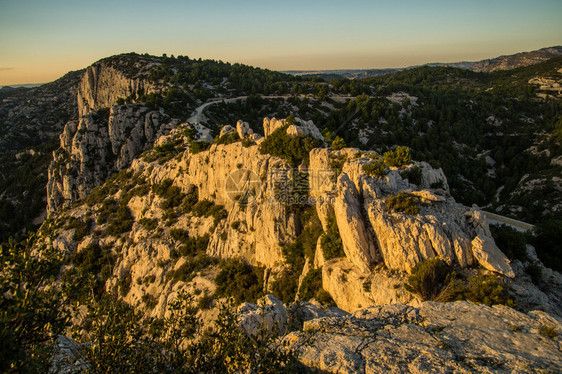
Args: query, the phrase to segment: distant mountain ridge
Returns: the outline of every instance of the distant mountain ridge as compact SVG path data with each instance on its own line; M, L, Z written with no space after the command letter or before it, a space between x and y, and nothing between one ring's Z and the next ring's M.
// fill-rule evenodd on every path
M503 55L498 57L476 61L464 61L449 63L429 63L420 66L442 66L452 67L479 72L492 72L500 70L508 70L536 64L558 56L562 55L562 46L553 46L527 52L521 52L511 55ZM297 76L310 77L321 77L327 79L337 78L360 79L384 75L403 70L419 67L420 65L415 65L404 68L368 69L346 69L324 70L316 70L310 71L296 70L282 71L285 73Z

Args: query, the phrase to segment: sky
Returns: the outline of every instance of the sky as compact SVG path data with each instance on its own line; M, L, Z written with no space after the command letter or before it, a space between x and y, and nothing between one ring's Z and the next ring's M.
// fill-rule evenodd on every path
M411 0L380 1L376 0L319 1L183 0L89 0L0 0L0 85L50 82L70 71L83 68L104 57L129 52L176 55L243 63L275 70L312 70L402 67L432 62L472 61L562 44L562 0L415 1Z

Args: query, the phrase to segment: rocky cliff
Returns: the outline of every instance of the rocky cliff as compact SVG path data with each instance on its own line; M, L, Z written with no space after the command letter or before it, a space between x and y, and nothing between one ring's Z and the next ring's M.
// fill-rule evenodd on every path
M159 114L137 106L116 106L110 111L108 123L101 125L96 113L85 115L75 129L69 125L61 137L62 149L69 149L69 158L64 165L76 165L74 169L52 167L50 172L58 174L64 183L49 186L54 205L64 203L65 192L77 200L89 194L76 181L92 186L100 183L107 176L91 158L110 159L116 171L132 160L130 167L95 191L88 200L58 218L83 222L87 230L78 241L72 225L62 226L53 244L67 253L79 252L92 245L111 249L117 259L106 287L113 290L123 277L151 280L150 284L134 283L123 295L127 301L137 305L146 293L158 299L157 315L165 310L170 290L194 286L191 279L179 282L172 277L191 260L178 257L188 238L202 240L205 256L222 259L237 258L265 269L264 289L271 291L277 279L289 269L287 246L294 242L309 224L302 221L303 210L278 196L284 191L291 193L296 171L284 160L259 151L263 138L254 142L255 134L239 121L238 130L223 130L223 138L231 136L238 140L229 144L219 141L203 151L194 150L196 145L186 134L191 125L180 125L156 141L155 147L139 158L133 159L144 143L134 142L140 137L154 138L159 134L155 122ZM369 176L362 167L373 162L373 154L349 148L337 151L319 147L310 151L310 166L298 170L308 175L307 204L313 204L320 221L322 234L304 268L290 268L301 273L299 285L311 270L315 270L321 279L321 287L329 293L339 307L351 312L366 306L398 302L417 306L422 301L403 287L408 274L423 260L439 257L452 266L462 269L477 268L477 272L490 271L508 279L516 276L511 263L494 243L484 215L479 211L459 205L449 194L446 179L441 170L431 168L428 164L412 162L401 169L391 167L383 177ZM322 239L329 236L330 222L334 222L343 247L342 255L327 259ZM420 210L414 214L389 209L389 198L401 192L413 198ZM535 289L530 306L554 310L559 291L546 293ZM112 234L111 219L118 205L131 213L120 218L131 223L121 232ZM209 270L197 281L212 291L216 271ZM136 125L127 131L123 129L123 116L139 114L137 120L124 122ZM334 169L334 160L340 160L340 169ZM520 295L525 300L532 299L531 295ZM518 264L518 273L525 273Z
M151 59L143 58L139 56L135 57L134 67L127 66L127 55L123 55L116 58L105 59L97 62L87 68L78 86L77 94L78 112L80 117L93 111L114 106L119 98L124 99L150 93L156 91L156 86L149 81L146 76L146 70L153 67L159 63Z
M91 192L93 188L101 184L114 172L127 167L141 153L151 147L155 140L164 133L177 125L178 121L171 118L161 111L152 111L143 106L137 105L128 105L124 106L115 106L108 110L101 110L84 114L79 120L67 122L60 137L60 147L55 153L48 172L49 180L47 186L47 211L52 213L77 201L84 198Z
M240 326L251 335L265 326L285 336L283 340L306 367L337 373L392 371L504 371L537 369L559 371L561 321L535 308L557 315L562 296L562 276L534 260L541 268L542 280L550 289L535 286L519 261L511 262L495 244L484 216L479 210L458 205L450 195L444 173L428 164L411 161L400 167L386 167L383 174L373 175L364 167L380 160L378 154L352 149L312 148L308 163L293 169L287 160L270 155L261 146L265 141L240 120L235 127L225 127L214 144L192 141L190 124L179 124L154 142L154 147L135 159L136 148L126 151L140 134L158 136L155 126L145 126L155 114L140 106L115 106L108 114L108 122L100 121L100 110L83 116L75 128L69 125L61 137L63 148L72 150L77 166L88 165L89 154L99 155L100 144L107 144L107 154L119 153L123 170L90 193L69 210L53 215L54 235L45 241L70 257L69 265L62 272L73 277L72 269L88 266L88 259L97 258L101 263L98 276L104 289L153 317L163 317L180 290L195 296L204 322L210 324L216 314L214 307L224 299L224 278L229 276L242 294L256 285L247 283L248 273L232 273L228 260L235 258L262 270L261 293L277 292L297 277L296 303L288 307L270 295L256 305L247 303L239 308ZM522 313L505 306L490 307L466 302L446 303L425 302L405 286L409 275L422 261L438 257L467 277L493 273L511 287ZM313 254L294 252L304 233L314 225L312 217L317 215L320 234L314 237ZM306 289L316 282L318 289L328 294L338 308L320 306ZM282 123L288 137L311 136L310 123L300 122L291 130ZM416 206L415 212L393 209L392 197L405 196ZM341 241L341 253L326 250L326 240ZM306 174L305 190L298 190L295 179ZM305 197L293 204L282 195ZM119 117L128 113L138 119L121 121ZM275 125L276 120L264 119L264 127ZM77 178L84 178L82 169L76 169ZM72 173L60 170L62 180ZM127 132L124 123L135 124ZM304 266L296 266L300 255Z

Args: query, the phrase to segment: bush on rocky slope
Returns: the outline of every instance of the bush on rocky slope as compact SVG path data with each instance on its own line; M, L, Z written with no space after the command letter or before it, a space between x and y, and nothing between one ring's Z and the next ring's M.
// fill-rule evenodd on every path
M216 296L231 298L238 304L245 301L254 302L263 294L263 277L264 269L252 266L239 259L228 259L220 264L221 270L215 280L217 285Z
M321 146L321 141L310 136L291 136L286 133L289 124L286 125L276 130L267 137L260 145L259 149L261 153L265 153L285 159L294 167L298 167L303 161L308 165L309 157L309 153L312 149Z
M420 199L418 197L403 191L402 191L395 195L389 196L385 199L386 208L390 211L402 212L411 215L417 215L419 212Z
M510 306L514 306L515 302L509 295L504 284L495 275L478 273L465 279L459 277L452 267L448 265L442 260L438 258L433 258L419 263L408 278L405 288L409 291L418 295L424 300L444 302L456 300L468 300L477 303L482 303L487 305L504 304Z

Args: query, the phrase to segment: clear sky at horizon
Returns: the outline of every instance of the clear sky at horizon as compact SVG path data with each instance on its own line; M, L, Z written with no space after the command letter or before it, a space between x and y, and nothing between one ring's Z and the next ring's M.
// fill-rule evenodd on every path
M276 70L336 69L401 67L432 62L472 61L562 44L562 1L548 0L523 1L519 0L427 1L379 1L371 0L325 1L173 0L150 1L140 0L102 0L86 2L79 0L0 0L0 85L49 82L70 71L83 68L104 57L125 52L183 55L243 63Z

